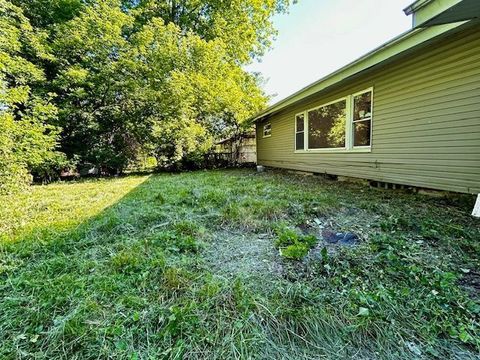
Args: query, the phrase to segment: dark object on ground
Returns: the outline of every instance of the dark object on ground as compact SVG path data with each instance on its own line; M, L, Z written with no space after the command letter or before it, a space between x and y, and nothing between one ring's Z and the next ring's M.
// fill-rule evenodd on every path
M322 232L323 239L327 242L333 244L347 245L348 246L354 245L359 242L359 239L357 235L351 232L341 233L343 232L335 232L327 230L326 230Z
M463 287L470 295L473 299L477 299L480 300L480 272L473 270L465 269L461 270L464 272L463 276L460 280L459 282Z

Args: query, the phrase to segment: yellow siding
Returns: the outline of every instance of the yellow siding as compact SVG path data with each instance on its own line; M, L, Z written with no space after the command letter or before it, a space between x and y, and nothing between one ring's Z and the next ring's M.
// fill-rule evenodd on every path
M480 25L431 43L428 47L396 61L365 73L355 80L297 103L268 118L272 125L272 137L262 138L263 122L257 125L257 155L259 164L268 166L364 178L401 184L470 193L480 193ZM368 153L341 152L329 153L294 153L294 115L302 111L373 86L374 90L372 148Z

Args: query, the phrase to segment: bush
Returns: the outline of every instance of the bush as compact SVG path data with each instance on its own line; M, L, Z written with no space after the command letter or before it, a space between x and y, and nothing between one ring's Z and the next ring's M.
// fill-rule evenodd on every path
M29 173L25 167L15 162L15 158L5 157L2 158L0 151L0 194L4 194L18 191L23 189L32 181L32 177Z
M14 5L9 1L0 0L0 32L2 38L0 42L0 193L7 193L19 190L27 186L31 182L32 178L29 173L35 168L53 156L59 136L60 128L50 125L57 115L57 108L51 103L52 95L39 90L35 86L44 81L45 77L42 69L34 63L39 60L51 59L43 42L44 38L32 28L28 18L24 16L21 8Z
M46 183L56 180L60 179L62 171L66 171L75 169L77 164L72 160L69 161L64 153L58 152L52 152L44 161L38 164L33 168L31 172L34 180L39 182Z
M64 154L53 150L56 146L57 134L51 127L45 125L39 121L33 119L16 121L10 114L0 114L0 129L2 129L0 136L0 193L8 193L18 191L29 185L34 177L43 181L50 180L55 177L59 177L60 171L69 163Z

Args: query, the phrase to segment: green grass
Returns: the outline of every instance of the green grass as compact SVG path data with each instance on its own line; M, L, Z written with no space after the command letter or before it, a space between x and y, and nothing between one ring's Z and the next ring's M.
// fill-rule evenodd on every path
M360 186L274 172L258 174L250 170L232 170L139 176L32 187L26 194L0 197L0 359L32 358L217 359L237 358L286 359L352 358L361 359L478 358L480 350L480 303L478 286L480 279L480 222L469 216L471 201L435 199L417 195L371 189ZM359 246L344 247L312 242L312 234L321 239L322 229L355 232L362 239ZM306 244L302 249L291 249L292 258L307 256L297 261L280 256L278 248Z

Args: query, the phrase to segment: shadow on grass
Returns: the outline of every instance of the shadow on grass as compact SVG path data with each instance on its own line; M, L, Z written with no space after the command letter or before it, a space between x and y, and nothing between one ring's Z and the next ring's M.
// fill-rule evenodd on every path
M240 278L220 279L211 274L211 266L201 249L203 243L226 233L218 231L233 224L246 238L252 237L270 223L290 221L295 225L309 218L336 212L347 219L373 219L372 215L380 214L376 219L393 238L398 231L424 231L434 239L439 237L438 218L424 230L412 226L414 215L404 211L413 208L390 195L369 191L364 192L330 183L315 185L314 180L272 175L254 175L246 170L153 175L125 192L121 186L126 178L99 183L118 200L82 222L67 222L55 227L55 221L20 235L16 241L0 246L3 270L0 274L0 358L210 358L333 358L415 358L421 346L411 342L411 350L403 344L403 337L412 338L417 334L408 328L410 321L388 291L401 290L397 283L373 282L383 268L375 268L370 275L367 262L372 266L376 258L369 252L355 254L320 265L320 269L310 269L294 283L280 278L274 285L279 288L267 296L255 292ZM395 239L386 245L376 244L383 257L377 263L391 267L393 281L402 278L395 273L417 264L420 246L415 247L415 257L403 249L409 244L402 238L400 251ZM387 310L376 317L357 317L359 303L368 304L374 300ZM421 309L417 296L430 297L429 283L420 288L426 294L404 295ZM79 186L80 196L85 199L85 207L94 206L87 190ZM406 322L398 326L389 322L391 318ZM402 330L392 340L390 330ZM395 285L378 295L378 288ZM410 324L422 327L416 316ZM422 214L421 225L431 218ZM408 311L411 303L400 304ZM71 192L79 184L69 184ZM466 359L471 355L458 350ZM461 235L466 231L453 229Z
M0 358L36 357L49 358L214 358L249 357L253 353L261 353L265 339L253 314L258 302L240 279L224 281L213 276L200 251L202 240L208 237L205 225L214 227L224 219L216 208L225 203L226 195L220 185L227 177L230 182L248 184L249 178L243 179L244 171L234 172L213 172L211 176L203 172L154 175L133 188L100 212L80 222L56 222L51 218L47 225L32 228L30 232L19 233L15 240L1 244L2 270L0 278ZM87 181L66 185L69 191L82 191L82 186L96 183ZM88 191L82 195L83 207L91 206ZM247 211L226 213L236 219ZM266 207L262 204L259 211L268 216ZM108 182L102 181L105 191L109 190ZM123 179L112 180L112 187ZM240 190L232 186L232 194ZM198 193L200 187L206 191Z
M2 244L1 251L3 271L0 275L0 357L4 358L41 355L49 357L87 357L106 356L117 351L119 355L130 353L134 337L145 340L144 344L139 340L139 347L146 346L149 332L158 333L163 324L160 318L169 311L170 301L164 301L162 297L174 297L175 288L170 295L159 290L165 288L162 275L167 267L163 245L155 244L155 227L171 218L161 199L163 177L159 176L155 181L150 177L96 215L80 223L72 223L57 230L53 223L20 235L15 241ZM158 316L157 321L146 321L152 328L145 327L145 317ZM89 206L88 196L84 206Z

